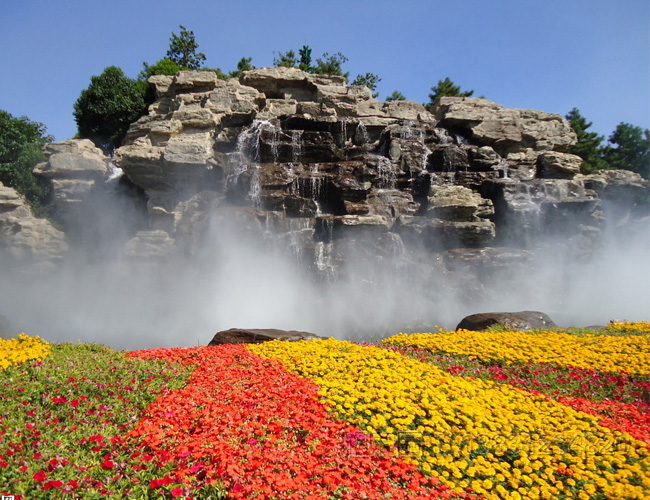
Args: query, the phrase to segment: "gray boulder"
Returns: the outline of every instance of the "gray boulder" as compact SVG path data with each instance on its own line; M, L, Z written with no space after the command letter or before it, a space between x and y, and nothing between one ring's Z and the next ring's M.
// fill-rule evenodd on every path
M494 312L474 314L466 317L457 325L456 330L460 330L483 331L494 325L505 325L506 327L518 330L528 330L544 328L553 328L557 326L547 314L537 311L523 311L519 312Z
M255 344L275 340L294 341L320 339L324 338L308 332L300 331L288 331L276 329L249 329L231 328L231 329L217 332L207 346L212 346L226 344Z

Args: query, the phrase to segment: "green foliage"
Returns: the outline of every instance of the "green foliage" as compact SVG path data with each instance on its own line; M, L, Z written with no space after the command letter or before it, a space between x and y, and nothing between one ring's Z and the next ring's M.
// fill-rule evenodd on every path
M196 51L198 48L198 44L195 39L194 32L185 28L184 26L180 25L181 32L179 36L172 32L170 39L170 44L166 56L177 64L183 69L196 70L200 69L206 58L205 54Z
M273 58L273 65L276 67L292 67L300 69L306 72L313 73L312 60L311 54L312 50L310 47L305 45L298 52L298 57L293 50L278 53L278 56Z
M300 60L298 64L299 69L309 72L311 69L312 58L311 57L312 49L308 46L304 45L299 51Z
M91 85L83 91L74 106L74 116L77 124L79 137L91 139L95 144L109 154L120 145L130 125L146 112L147 107L145 99L146 85L130 78L126 77L120 68L113 66L109 66L98 76L91 77Z
M343 72L342 65L349 60L342 53L338 52L338 53L331 55L324 53L321 58L316 58L316 64L313 68L313 73L323 75L343 76L344 78L348 78L350 72Z
M237 64L237 70L229 72L228 78L238 78L244 71L248 71L256 68L251 64L252 58L242 57Z
M180 66L172 60L168 58L164 58L151 65L145 62L143 64L143 68L137 79L146 81L150 77L154 75L175 75L181 70Z
M468 97L474 94L474 90L466 91L461 91L461 88L452 82L448 76L443 80L439 80L436 86L432 87L429 95L430 101L429 103L425 104L425 108L429 110L439 102L442 97Z
M393 91L393 93L386 98L386 101L391 101L406 100L406 98L401 92L396 90L397 91Z
M352 82L351 85L360 86L365 86L372 90L373 92L371 97L376 98L379 96L379 92L375 92L378 82L382 80L379 76L373 73L366 73L363 75L359 74Z
M279 52L277 56L273 60L274 67L289 67L298 68L309 73L313 73L323 75L332 75L341 76L348 78L350 72L343 72L342 65L349 60L341 52L331 55L324 53L321 58L316 58L316 64L312 66L312 49L305 45L298 51L298 55L292 50L285 52ZM378 78L370 72L365 75L371 75ZM356 78L361 78L364 76L360 75Z
M603 153L605 160L610 168L631 170L639 174L646 179L650 178L650 130L622 122L616 128L609 138L608 141L617 147L608 146L604 149Z
M283 52L278 53L278 56L273 58L273 65L276 67L297 67L299 61L296 56L295 52L291 50L288 51L283 53Z
M35 215L42 216L46 214L45 205L51 190L50 184L45 180L34 176L32 172L36 164L46 160L41 150L43 145L54 140L52 136L46 134L46 128L42 123L34 122L25 117L17 118L5 111L0 110L0 181L6 186L14 188L23 196L30 205Z
M577 155L583 159L583 163L580 170L584 173L589 173L599 169L607 168L607 165L603 159L602 149L601 145L604 138L596 133L586 131L593 124L585 119L577 108L573 108L565 117L571 125L577 136L577 143L569 149L569 153Z

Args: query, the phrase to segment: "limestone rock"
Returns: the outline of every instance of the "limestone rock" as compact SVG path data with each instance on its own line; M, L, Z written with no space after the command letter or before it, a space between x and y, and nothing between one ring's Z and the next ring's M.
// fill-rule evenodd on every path
M499 312L474 314L466 317L457 325L456 330L460 330L483 331L494 325L504 325L505 327L517 330L528 330L546 328L553 328L557 326L548 315L542 312L534 311L522 311L520 312Z
M273 340L294 341L321 339L325 338L308 332L292 330L288 331L276 329L251 329L231 328L231 329L217 332L207 346L213 346L225 344L255 344Z
M560 115L547 113L542 111L523 109L507 109L500 105L483 98L457 97L443 97L433 110L434 115L444 125L452 127L468 134L470 139L481 145L491 146L502 155L526 148L531 148L536 151L564 151L578 140L575 133L568 122Z
M22 197L12 188L7 187L0 183L0 251L9 257L11 261L20 264L35 264L47 267L61 260L65 255L68 249L65 234L54 227L48 220L34 217L29 207L25 203Z
M111 170L108 159L104 156L103 152L87 139L74 139L63 142L48 144L43 149L48 158L47 162L37 165L34 169L34 175L45 177L51 181L53 189L53 217L66 228L70 229L80 226L95 223L88 220L88 213L87 206L111 174Z
M570 179L580 173L580 168L583 162L582 158L576 155L566 153L554 152L544 152L537 157L537 175L541 178L566 178Z

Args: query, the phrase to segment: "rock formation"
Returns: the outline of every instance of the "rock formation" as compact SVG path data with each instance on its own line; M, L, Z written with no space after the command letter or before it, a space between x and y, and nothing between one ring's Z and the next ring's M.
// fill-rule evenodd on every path
M124 146L116 151L115 162L132 182L145 192L149 225L128 244L132 253L149 252L158 244L160 256L178 250L191 252L208 219L238 217L247 228L261 235L271 233L310 258L319 271L334 275L345 261L342 249L361 245L376 255L410 252L447 252L448 261L458 261L460 249L468 249L462 260L470 263L478 248L511 247L508 251L483 253L478 260L485 261L487 255L513 256L516 262L522 254L511 249L532 250L539 236L557 233L574 250L587 251L604 220L601 196L616 185L634 194L628 213L644 203L637 191L648 192L648 183L628 171L624 179L607 173L579 175L580 158L565 152L577 139L568 122L560 116L532 110L508 109L482 98L443 98L430 114L418 103L407 101L380 102L372 98L369 88L346 86L342 78L308 74L293 68L265 68L245 72L238 80L219 81L211 72L182 72L175 76L152 76L158 98L148 114L131 126ZM630 214L618 213L620 221Z
M213 72L181 72L174 76L151 76L157 97L148 114L131 125L124 143L109 162L89 141L74 140L47 146L48 162L38 166L34 172L53 180L55 218L72 241L102 241L107 216L100 201L119 192L121 212L110 224L130 222L112 248L135 260L165 259L175 255L194 255L201 247L212 224L229 223L260 247L283 248L320 278L334 279L344 273L349 255L358 256L364 264L394 265L394 256L417 270L413 273L423 280L431 273L463 272L488 273L529 266L550 235L568 252L592 253L605 223L625 231L643 231L648 222L648 182L630 172L601 172L587 176L579 174L581 159L566 152L577 139L569 124L561 116L533 110L509 109L482 98L442 98L430 113L420 104L408 101L378 102L365 87L346 86L342 77L309 74L294 68L263 68L244 72L239 79L219 80ZM626 200L614 210L607 207L609 199ZM118 183L106 181L116 177L113 164L124 174Z
M13 188L9 188L0 183L0 256L7 259L14 265L26 265L30 267L34 266L38 269L46 268L62 260L68 248L65 235L62 231L58 230L47 220L34 217L31 210L24 200Z

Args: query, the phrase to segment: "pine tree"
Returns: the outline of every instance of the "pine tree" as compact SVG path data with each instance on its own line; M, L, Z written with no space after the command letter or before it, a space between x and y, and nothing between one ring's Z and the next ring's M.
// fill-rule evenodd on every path
M573 108L565 117L571 125L577 136L577 143L569 149L569 153L575 154L583 159L583 163L580 170L584 173L589 173L596 170L608 168L608 166L603 159L603 149L601 145L605 138L594 132L588 132L587 129L593 124L585 119L577 108Z
M180 27L181 31L180 36L172 33L170 39L170 45L166 57L174 62L183 69L196 70L200 69L206 57L203 53L197 52L198 44L195 39L194 32L181 25Z
M455 85L448 76L443 80L439 80L436 86L431 88L432 93L429 96L430 102L424 105L426 109L430 110L439 102L442 97L468 97L474 94L474 90L466 91L461 91L460 86Z
M639 174L646 179L650 178L650 130L622 122L617 127L608 139L609 143L617 146L615 147L609 146L604 149L604 158L610 168L623 169L631 170Z

